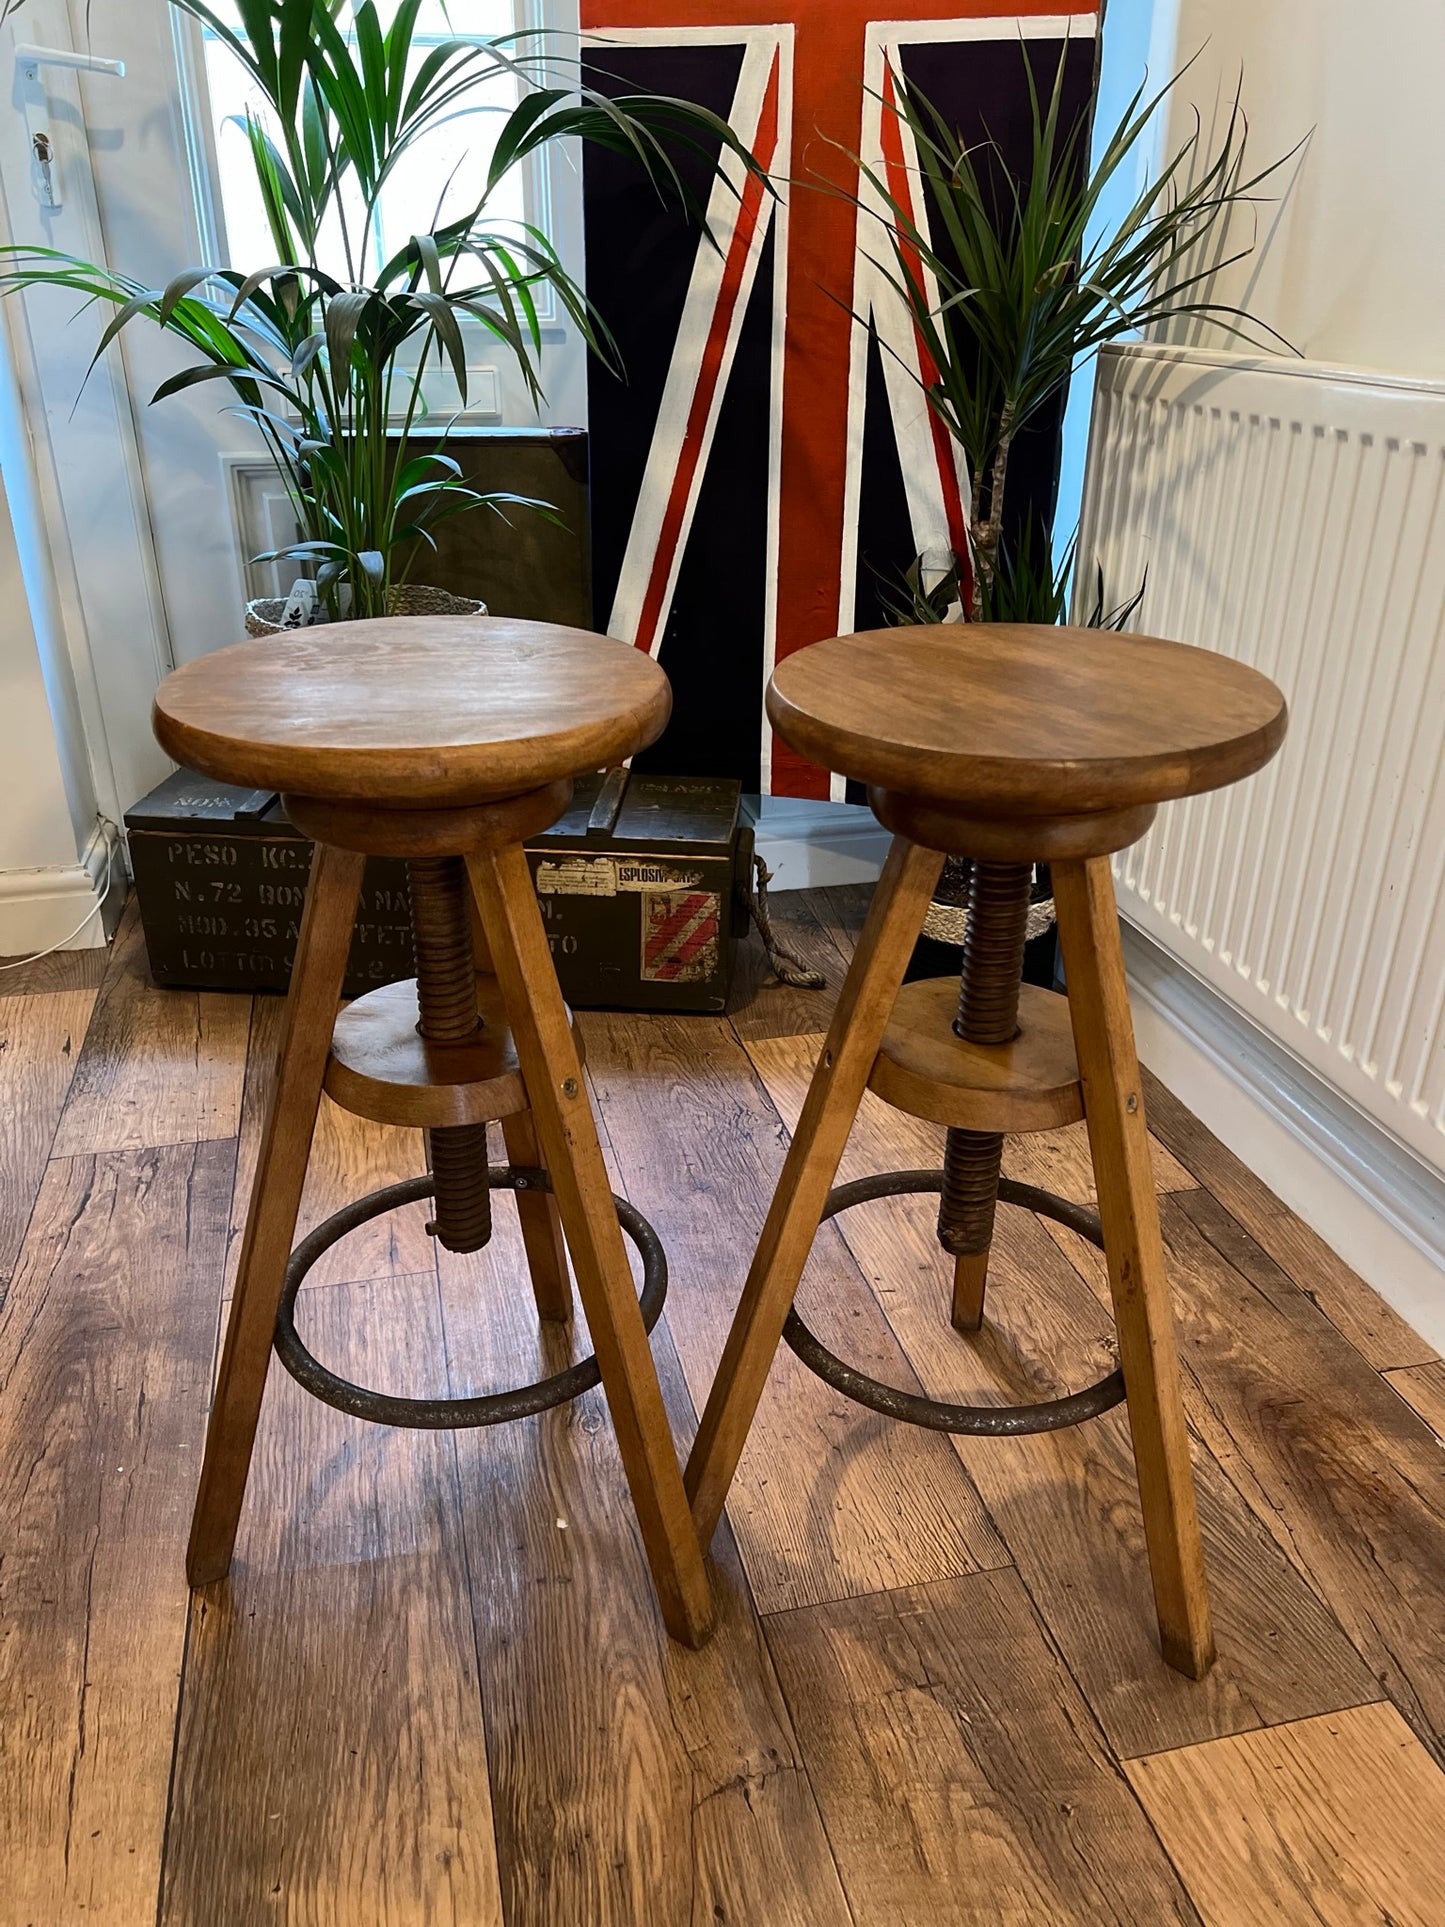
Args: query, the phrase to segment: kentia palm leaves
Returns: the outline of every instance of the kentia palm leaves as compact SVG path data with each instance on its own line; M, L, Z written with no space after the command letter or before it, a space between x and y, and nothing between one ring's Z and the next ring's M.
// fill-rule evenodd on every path
M1062 395L1075 368L1102 345L1182 316L1208 317L1236 337L1273 334L1240 309L1208 298L1208 278L1252 250L1252 240L1222 261L1200 264L1235 210L1251 207L1284 160L1245 174L1246 125L1237 98L1219 146L1207 152L1200 125L1143 187L1118 222L1096 233L1101 204L1179 76L1149 98L1141 86L1091 168L1085 119L1064 120L1064 59L1045 100L1023 45L1031 108L1031 153L1024 178L1009 176L990 141L971 147L936 107L895 72L884 110L898 113L915 148L928 220L920 221L876 172L864 166L860 208L881 219L892 258L879 263L908 311L939 376L927 388L928 401L965 452L971 477L972 619L1057 621L1064 600L1044 530L1027 531L1007 553L1004 513L1010 456L1020 430Z
M541 229L492 214L502 182L531 155L555 140L576 136L631 155L656 186L702 216L672 157L677 150L744 154L718 117L685 101L640 93L613 100L564 76L538 34L423 42L417 26L424 0L399 0L388 27L373 0L235 0L239 32L203 0L169 0L225 43L244 66L265 108L246 115L245 132L275 256L267 266L199 265L158 289L47 248L16 246L0 250L0 293L49 284L114 307L96 356L139 317L183 340L200 358L161 385L154 401L207 382L225 381L265 441L295 504L304 540L262 560L293 559L314 568L328 613L381 614L441 520L463 512L521 504L548 514L547 505L470 489L447 454L406 452L424 421L423 376L429 364L450 366L465 406L468 386L464 322L479 324L512 356L534 401L541 399L539 298L547 291L597 355L616 361L608 329ZM481 197L456 218L441 219L448 182L439 183L436 223L377 266L382 195L399 164L428 135L463 111L473 90L505 76L520 92L518 104L503 115ZM25 1L6 0L0 20Z

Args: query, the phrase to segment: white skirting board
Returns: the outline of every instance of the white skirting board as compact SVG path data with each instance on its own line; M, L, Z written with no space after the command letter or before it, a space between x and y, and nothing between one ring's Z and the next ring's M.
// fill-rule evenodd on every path
M108 855L110 842L108 830L98 827L82 858L70 866L0 872L0 956L14 959L58 947L75 950L105 947L124 901L126 883L123 853L116 839L113 862ZM5 978L0 974L0 995L4 994Z
M1172 1092L1433 1346L1445 1351L1445 1181L1126 920L1124 939L1140 1058Z
M757 851L773 874L772 890L783 891L874 881L878 878L891 838L866 806L804 799L749 796L744 799L745 814L756 827Z

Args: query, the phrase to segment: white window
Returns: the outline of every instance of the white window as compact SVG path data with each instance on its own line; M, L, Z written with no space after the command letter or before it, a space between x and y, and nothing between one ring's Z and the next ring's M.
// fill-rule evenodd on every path
M384 192L368 273L393 257L413 233L433 231L441 217L458 216L481 200L497 128L518 97L516 78L504 74L471 88L450 119L426 137L403 159ZM266 265L274 254L243 126L248 110L266 118L253 81L226 42L209 27L202 34L225 237L231 266L247 271ZM414 40L414 68L437 45L450 39L486 40L515 31L515 0L467 0L464 8L452 8L453 19L465 18L466 32L448 24L446 0L426 0ZM489 210L493 218L526 219L522 171L516 168L503 180ZM212 0L212 11L240 35L242 25L235 0ZM378 0L383 28L389 27L399 0ZM344 278L345 262L337 259L326 264Z
M202 227L210 229L218 263L244 273L268 266L276 257L243 124L249 110L266 123L267 112L254 82L225 40L212 29L185 26L202 59L191 64L191 136L202 205ZM479 205L498 131L522 91L514 74L488 76L467 90L447 119L421 139L399 164L385 189L365 259L355 264L356 279L369 279L417 233L425 233ZM580 250L580 169L569 141L515 166L492 193L485 214L489 225L530 223L548 234L574 269ZM424 0L414 39L414 67L443 40L483 41L525 32L553 8L527 0ZM549 289L542 288L535 299L543 334L542 374L549 401L542 419L569 423L584 419L585 359L580 342ZM502 346L478 323L465 323L469 365L476 368L465 419L525 426L538 420ZM511 42L512 57L558 60L566 50L558 35ZM426 377L429 405L449 412L457 407L456 388L444 366ZM319 263L342 280L352 279L338 229ZM235 0L209 0L214 14L240 35L243 27ZM363 231L359 196L347 210L353 236ZM399 0L377 0L383 28L390 25ZM337 24L346 32L350 16L344 8Z

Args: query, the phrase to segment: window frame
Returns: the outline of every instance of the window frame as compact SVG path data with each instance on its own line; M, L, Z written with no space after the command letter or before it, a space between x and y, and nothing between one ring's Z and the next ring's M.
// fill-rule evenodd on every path
M470 376L476 376L466 409L459 409L454 378L440 366L429 372L424 385L432 412L459 428L502 427L513 430L561 425L585 425L586 350L578 330L548 286L536 302L542 346L538 357L546 400L535 409L508 349L476 320L462 320ZM229 261L215 118L212 108L203 27L193 16L171 8L171 34L175 52L183 148L187 159L197 229L206 260ZM568 138L526 156L521 163L524 220L549 236L570 272L583 279L581 144ZM576 0L512 0L517 31L549 31L579 47Z

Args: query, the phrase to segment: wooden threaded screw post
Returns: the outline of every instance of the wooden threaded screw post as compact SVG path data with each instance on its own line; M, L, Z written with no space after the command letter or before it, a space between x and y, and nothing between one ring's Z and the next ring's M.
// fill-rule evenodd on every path
M465 861L458 857L413 858L408 865L416 957L419 1033L430 1042L443 1045L469 1042L480 1025ZM487 1126L483 1123L434 1129L427 1133L429 1156L435 1182L435 1218L429 1228L447 1250L470 1253L486 1247L492 1236L492 1213L488 1171Z
M979 1046L1009 1043L1017 1033L1021 981L1033 871L1030 864L974 862L971 869L956 1035ZM1003 1135L954 1128L948 1131L938 1226L939 1243L955 1260L953 1323L960 1331L976 1331L981 1326L1004 1140Z

